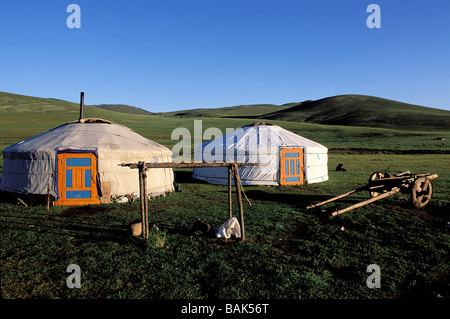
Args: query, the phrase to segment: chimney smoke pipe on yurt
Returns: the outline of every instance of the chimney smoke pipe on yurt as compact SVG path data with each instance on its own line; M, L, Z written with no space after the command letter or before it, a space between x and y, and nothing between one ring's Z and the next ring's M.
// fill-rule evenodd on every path
M79 121L80 123L84 123L84 92L81 92L80 99L80 116Z

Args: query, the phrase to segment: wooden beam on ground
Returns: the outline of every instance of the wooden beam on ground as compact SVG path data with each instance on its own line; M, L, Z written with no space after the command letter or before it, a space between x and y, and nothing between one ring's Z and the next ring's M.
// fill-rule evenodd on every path
M20 202L19 203L26 207L28 207L28 206L22 199L18 198L16 199Z
M360 191L366 190L368 189L367 185L365 186L363 186L356 189L343 194L329 199L325 201L312 205L306 207L306 209L311 209L337 200L342 198L350 196L350 195Z
M332 213L332 216L335 216L363 206L384 198L394 194L400 191L401 190L398 186L390 191L377 196L365 201L352 205L346 208Z
M405 182L405 183L413 181L417 177L423 176L431 179L438 178L437 174L428 174L430 173L422 174L411 174L408 170L394 177L388 178L381 178L377 180L373 181L366 185L360 187L338 196L329 199L319 203L307 206L306 209L310 209L321 206L328 203L335 201L339 199L347 197L357 192L368 190L368 191L377 189L385 187L384 183L395 182L393 181ZM374 197L378 199L378 196Z

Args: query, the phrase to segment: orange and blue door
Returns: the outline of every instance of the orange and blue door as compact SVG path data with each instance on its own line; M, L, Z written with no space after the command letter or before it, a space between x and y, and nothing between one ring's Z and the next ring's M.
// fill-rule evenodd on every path
M280 151L280 185L304 185L304 152L303 148L282 148Z
M58 206L84 205L95 204L99 204L100 202L97 189L97 163L95 154L91 153L60 153L58 156L58 189L59 197L55 203Z

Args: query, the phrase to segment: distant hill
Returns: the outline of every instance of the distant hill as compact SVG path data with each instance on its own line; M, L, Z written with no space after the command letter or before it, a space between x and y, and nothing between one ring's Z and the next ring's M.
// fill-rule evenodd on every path
M46 127L51 128L58 125L73 121L78 120L80 111L79 107L79 103L75 103L57 99L34 97L4 92L0 92L0 125L5 125L8 123L41 123ZM109 110L106 106L105 108L89 105L85 105L84 110L84 117L102 118L119 123L133 122L138 117L142 117L144 114L137 114L137 108L131 107L121 108L122 112L115 111ZM126 110L129 110L129 113L122 113Z
M154 114L150 112L134 106L119 104L103 104L101 105L92 105L92 106L111 111L123 113L132 114L136 114L149 115Z
M362 95L341 95L315 100L309 100L301 102L293 102L281 105L266 104L248 105L206 109L196 109L170 112L157 114L169 116L192 117L248 118L270 120L276 120L331 125L354 126L420 130L450 130L450 111L409 104L377 97Z
M228 107L188 110L160 113L155 114L170 117L182 117L237 118L258 120L271 121L286 121L299 123L386 128L393 129L420 131L450 131L450 111L409 104L371 96L359 95L341 95L321 99L313 101L293 102L281 105L267 104L241 105ZM2 92L0 92L0 110L2 123L16 123L20 118L20 122L58 123L62 123L77 120L79 116L79 104L51 98L41 98ZM138 108L127 105L111 104L105 105L85 105L84 117L98 117L121 123L133 124L137 117L145 115L154 114Z
M11 112L16 113L27 112L58 111L67 110L68 105L75 105L75 103L71 103L69 102L51 98L41 98L10 93L4 92L0 92L0 112L4 112L6 113Z
M258 118L266 114L287 109L290 105L282 106L270 104L255 104L253 105L243 105L226 107L216 108L202 108L169 112L158 113L159 115L170 116L193 117L198 117L239 118Z
M71 111L76 113L79 112L79 103L75 103L53 98L44 98L28 96L4 92L0 92L0 112L37 112L41 111L45 112L52 111ZM100 105L85 105L85 107L99 109L121 113L134 114L143 114L148 115L152 113L137 107L120 104L102 104Z
M411 152L415 153L432 152L443 154L449 154L449 147L447 142L450 138L450 130L448 125L449 111L420 107L376 98L375 114L371 114L371 109L360 110L358 105L354 106L356 100L366 100L363 96L347 96L347 98L332 97L315 101L293 102L278 106L269 104L257 105L243 105L225 108L184 111L186 115L169 116L123 113L89 105L85 105L84 118L102 118L128 127L142 135L170 148L178 142L172 138L174 128L184 127L194 132L194 114L213 117L203 117L203 128L218 127L223 133L229 128L235 128L259 121L270 122L307 138L312 139L332 149L340 151L376 152ZM69 122L79 120L79 104L51 98L43 98L0 92L0 150L12 144ZM408 120L407 125L403 126L380 121L377 119L390 119L392 113L400 113L402 118ZM387 128L368 127L376 124ZM3 158L0 151L0 172ZM316 124L315 121L324 123L337 125ZM276 120L281 117L285 120ZM340 115L337 119L332 117Z
M450 130L450 111L420 106L371 96L359 95L341 95L313 101L307 101L298 103L286 109L263 115L262 119L291 121L320 124L351 126L378 127L382 128L403 129L428 129Z
M73 121L79 119L79 103L70 102L52 98L41 98L4 92L0 92L0 113L4 120L14 120L23 116L20 120L49 122L56 121L59 123ZM84 105L84 117L96 117L120 121L127 120L129 116L144 115L151 115L152 113L139 108L127 105L115 104L104 104L100 105Z

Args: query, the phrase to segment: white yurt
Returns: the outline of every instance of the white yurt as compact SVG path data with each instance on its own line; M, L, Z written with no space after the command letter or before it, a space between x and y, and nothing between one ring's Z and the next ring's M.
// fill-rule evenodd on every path
M139 192L139 180L137 170L119 166L123 163L133 163L141 161L157 163L172 161L171 151L167 148L138 134L127 127L100 119L84 119L74 122L68 123L41 134L9 146L3 150L3 171L1 177L0 190L20 194L48 194L48 188L55 199L55 205L75 205L98 204L102 198L107 202L110 196L131 194ZM173 182L174 178L172 169L151 169L147 172L148 180L148 193L157 194L174 191Z
M259 163L259 166L240 166L239 173L242 185L304 185L321 182L328 180L328 150L325 146L270 123L260 122L248 125L197 146L194 150L194 157L195 161L220 162L228 162ZM205 181L212 184L226 185L228 181L228 172L226 167L215 168L205 167L193 169L193 178Z

